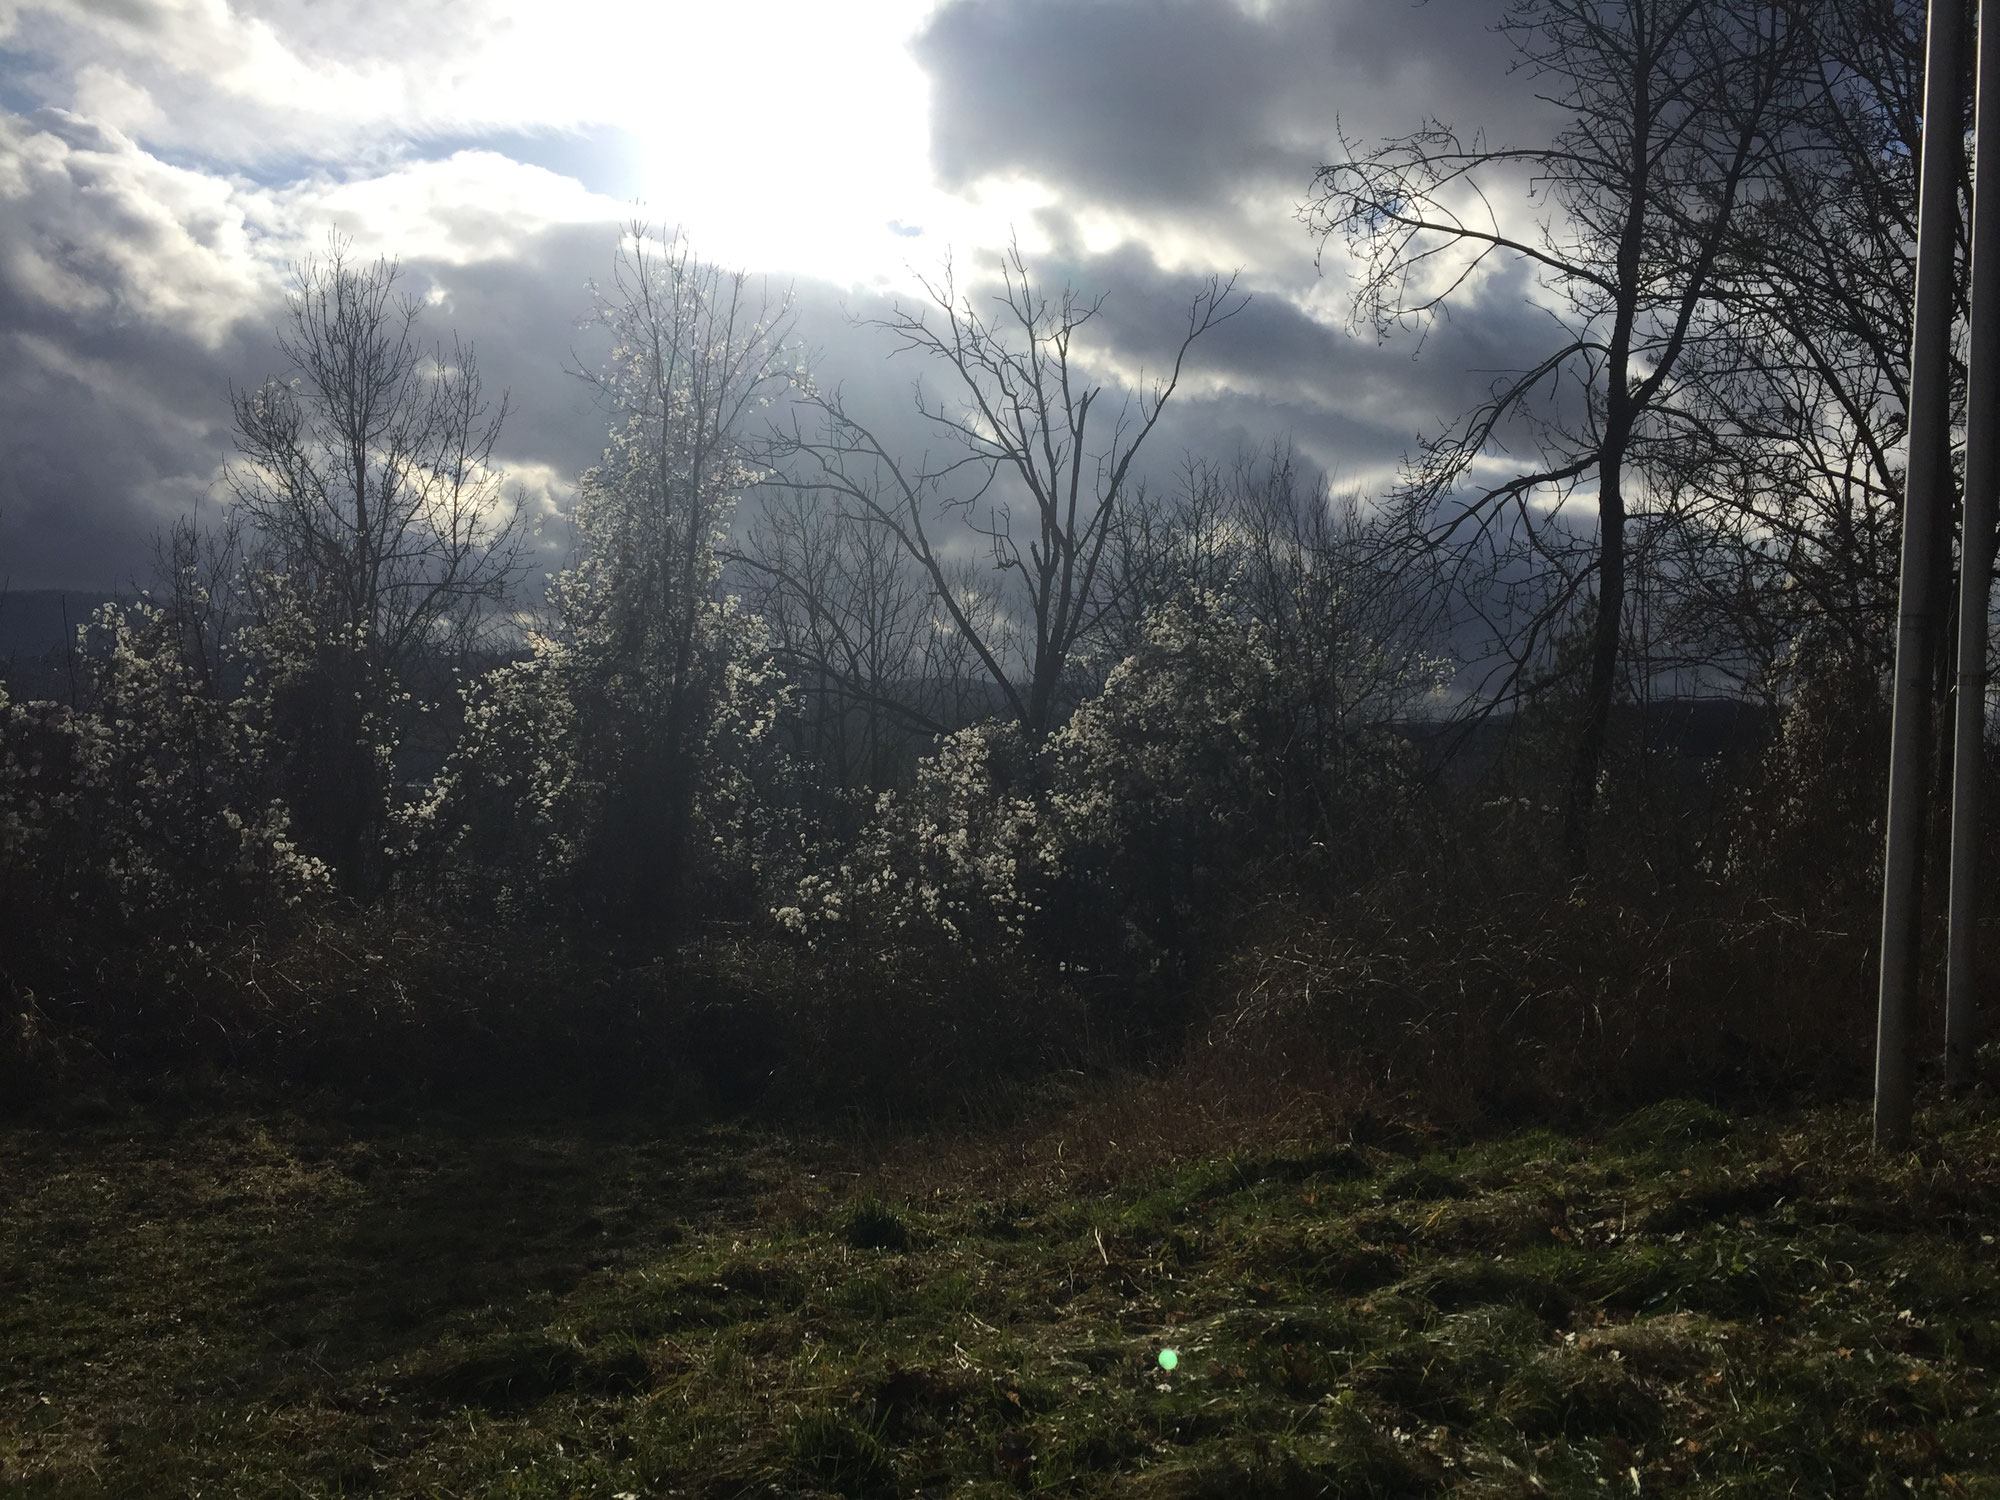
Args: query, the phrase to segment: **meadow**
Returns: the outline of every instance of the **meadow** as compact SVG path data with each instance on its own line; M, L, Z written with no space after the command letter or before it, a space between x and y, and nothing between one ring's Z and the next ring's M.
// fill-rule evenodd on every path
M1873 1154L1864 1112L1841 1103L1758 1117L1672 1099L1592 1128L1450 1135L1391 1118L1303 1110L1224 1120L1166 1077L1045 1083L1004 1115L911 1131L619 1112L593 1117L481 1108L466 1113L279 1090L178 1100L94 1098L0 1133L0 1491L21 1497L347 1495L451 1497L1066 1496L2000 1495L2000 1406L1990 1374L2000 1335L2000 1106L1984 1095L1924 1110L1918 1153Z

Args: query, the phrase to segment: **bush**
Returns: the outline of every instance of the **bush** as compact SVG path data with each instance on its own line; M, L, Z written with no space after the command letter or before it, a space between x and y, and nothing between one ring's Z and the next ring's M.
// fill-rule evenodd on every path
M1681 1094L1767 1107L1774 1098L1845 1091L1865 1079L1871 1041L1872 929L1807 922L1768 905L1638 905L1590 893L1516 894L1471 911L1446 898L1426 902L1402 890L1318 912L1299 902L1271 905L1214 980L1217 1016L1197 1045L1205 1066L1379 1102L1442 1122L1583 1120ZM1714 1118L1684 1103L1652 1119L1677 1118L1683 1130L1699 1130Z
M550 902L617 917L629 881L647 858L639 845L660 833L653 764L641 748L653 725L641 675L583 639L536 636L526 657L483 674L465 693L465 730L427 795L404 816L407 867L481 917L515 918ZM751 908L767 886L797 880L799 833L785 824L796 798L777 728L790 703L785 682L771 662L759 626L730 600L705 607L699 639L706 716L687 773L694 777L687 853L691 912L695 916L736 916Z
M83 710L48 702L13 703L0 688L0 883L18 911L89 910L131 920L200 912L212 919L238 918L293 903L326 885L326 867L299 852L291 841L289 812L271 789L266 718L255 684L228 702L208 691L181 658L177 635L164 613L143 602L129 610L107 605L85 633L92 702Z
M1038 915L1057 864L1057 850L1046 828L1047 800L1039 785L1039 762L1018 726L986 722L945 737L935 754L920 761L910 789L880 794L874 817L838 868L804 877L794 902L772 913L782 927L818 940L835 936L865 946L889 944L915 951L943 944L973 962L1020 952Z
M1221 596L1204 595L1154 611L1134 651L1041 747L1011 724L985 723L951 734L918 766L912 787L880 796L873 820L835 868L806 877L794 903L774 913L783 926L818 939L838 933L872 946L940 944L974 962L1006 953L1134 973L1182 968L1243 899L1256 899L1273 866L1312 862L1323 877L1359 844L1358 824L1389 820L1412 793L1406 746L1380 730L1357 723L1338 736L1307 733L1303 722L1322 713L1318 685L1292 675L1264 631ZM1358 874L1366 859L1356 852L1344 874Z
M1819 910L1873 909L1878 900L1890 724L1887 676L1866 650L1824 628L1806 633L1782 664L1783 707L1774 737L1741 788L1734 814L1718 839L1713 874L1736 889Z

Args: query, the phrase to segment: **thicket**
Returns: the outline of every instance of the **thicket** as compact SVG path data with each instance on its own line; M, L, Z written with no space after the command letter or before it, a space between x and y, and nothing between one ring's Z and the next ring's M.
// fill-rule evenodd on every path
M148 1078L235 1068L336 1085L611 1097L690 1088L723 1103L936 1111L1003 1076L1182 1059L1255 1088L1312 1086L1464 1117L1591 1109L1669 1093L1844 1088L1865 1062L1902 416L1894 367L1911 274L1902 240L1853 276L1812 205L1871 205L1879 230L1911 205L1916 8L1549 4L1509 12L1526 61L1588 128L1635 129L1634 89L1674 78L1739 89L1769 151L1705 156L1677 135L1673 187L1636 220L1643 284L1591 281L1615 185L1570 181L1551 211L1570 245L1556 269L1583 406L1533 406L1549 363L1424 454L1392 496L1345 498L1284 447L1143 482L1142 450L1205 333L1241 306L1226 283L1201 290L1164 378L1126 395L1089 378L1093 300L1041 288L1016 252L990 284L943 279L882 326L929 365L917 406L938 448L900 455L802 367L787 302L635 228L594 304L612 351L590 380L610 420L605 459L581 478L570 563L542 600L528 599L471 350L424 343L392 263L354 264L340 247L300 268L280 346L289 374L238 398L233 526L168 537L154 594L87 627L72 702L0 702L0 867L8 1097L50 1098L104 1067ZM1523 245L1420 218L1412 180L1437 200L1510 159L1437 128L1323 172L1312 228L1367 244L1366 309L1391 319L1435 312L1434 258L1467 268ZM1492 491L1466 489L1474 458L1525 436L1547 460Z

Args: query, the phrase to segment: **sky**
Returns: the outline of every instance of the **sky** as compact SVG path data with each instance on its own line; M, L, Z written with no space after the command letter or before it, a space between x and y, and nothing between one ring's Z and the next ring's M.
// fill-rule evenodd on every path
M591 361L588 281L608 277L619 227L635 218L682 229L697 253L790 290L818 378L865 411L906 412L915 370L866 325L950 260L976 297L1005 245L1018 243L1043 286L1071 283L1105 302L1079 357L1110 386L1157 372L1206 277L1234 274L1250 305L1204 340L1147 458L1163 480L1188 453L1219 458L1289 440L1343 488L1380 495L1421 435L1436 432L1549 336L1531 287L1503 272L1478 281L1425 341L1355 327L1345 248L1315 244L1297 210L1341 136L1366 144L1438 118L1503 139L1547 139L1547 123L1493 26L1501 0L450 0L0 0L0 588L122 590L146 580L154 535L179 516L225 505L231 393L281 369L273 337L290 268L340 233L362 257L397 256L433 336L467 339L511 410L496 456L558 555L577 474L602 452L606 419L565 365Z

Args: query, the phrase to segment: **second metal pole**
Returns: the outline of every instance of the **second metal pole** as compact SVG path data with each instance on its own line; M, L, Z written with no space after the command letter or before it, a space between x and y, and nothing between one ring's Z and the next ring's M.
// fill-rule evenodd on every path
M1975 1035L1978 850L1981 839L1988 619L1995 527L1996 458L2000 456L2000 436L1994 425L2000 393L2000 17L1994 0L1981 0L1979 22L1965 474L1962 514L1953 765L1945 1063L1946 1086L1957 1087L1969 1079Z
M1913 1111L1910 1018L1920 953L1921 865L1931 722L1930 677L1937 631L1932 581L1944 528L1938 522L1948 457L1949 376L1959 164L1963 145L1960 75L1964 25L1961 0L1929 0L1916 281L1909 388L1907 452L1885 856L1873 1137L1878 1148L1899 1149L1909 1142Z

